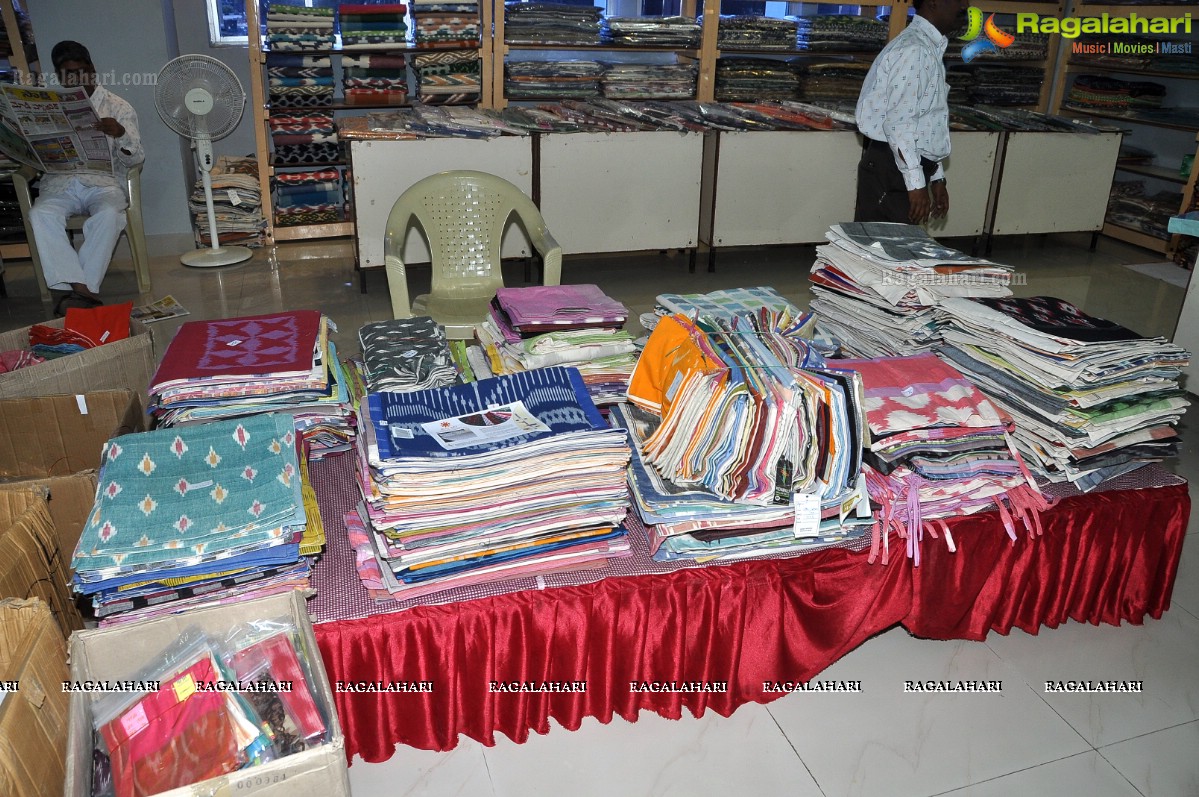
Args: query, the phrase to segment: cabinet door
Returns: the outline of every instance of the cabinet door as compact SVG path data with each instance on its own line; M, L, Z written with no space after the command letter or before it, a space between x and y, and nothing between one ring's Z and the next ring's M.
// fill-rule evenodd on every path
M658 132L549 134L542 137L540 144L541 211L551 232L563 247L564 253L611 252L695 247L698 227L703 134Z

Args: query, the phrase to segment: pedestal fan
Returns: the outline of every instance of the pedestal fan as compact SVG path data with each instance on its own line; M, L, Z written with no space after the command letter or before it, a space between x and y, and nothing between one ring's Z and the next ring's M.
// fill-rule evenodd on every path
M235 73L219 60L205 55L189 54L174 59L166 64L159 73L155 93L155 104L161 118L175 132L191 140L201 171L212 248L187 252L179 258L184 265L195 267L215 267L235 264L251 258L253 252L242 246L220 246L212 194L211 171L213 164L212 142L229 134L240 121L245 102L245 93Z

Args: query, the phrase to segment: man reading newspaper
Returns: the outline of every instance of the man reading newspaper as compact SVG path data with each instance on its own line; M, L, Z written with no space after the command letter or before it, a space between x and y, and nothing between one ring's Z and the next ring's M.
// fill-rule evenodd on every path
M83 87L99 119L96 129L107 135L112 164L111 173L85 171L70 173L47 172L40 180L38 197L31 211L31 221L47 285L53 290L68 291L59 300L54 311L61 316L69 306L88 307L102 304L98 294L118 238L126 223L126 177L128 169L145 160L134 108L99 83L89 51L80 43L68 40L57 43L51 52L51 59L61 85L66 88ZM77 253L66 234L66 220L75 213L89 215L83 229L85 240Z

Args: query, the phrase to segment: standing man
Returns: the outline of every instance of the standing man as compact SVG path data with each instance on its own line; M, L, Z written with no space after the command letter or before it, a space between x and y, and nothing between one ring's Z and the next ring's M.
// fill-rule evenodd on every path
M947 91L943 58L948 42L946 35L965 23L968 0L912 0L916 13L907 28L885 47L873 63L864 82L856 110L858 128L866 140L859 166L855 221L881 221L917 224L947 215L949 202L941 161L950 154Z
M127 102L100 85L88 49L78 42L62 41L53 47L51 59L61 85L66 88L83 87L99 119L98 129L107 135L113 162L113 173L46 174L39 180L39 195L31 210L31 221L47 286L52 289L69 291L56 304L56 313L62 314L68 306L87 307L101 304L98 293L118 238L126 223L126 176L129 168L142 162L144 158L135 112ZM83 227L85 240L77 254L66 233L66 220L77 213L89 216Z

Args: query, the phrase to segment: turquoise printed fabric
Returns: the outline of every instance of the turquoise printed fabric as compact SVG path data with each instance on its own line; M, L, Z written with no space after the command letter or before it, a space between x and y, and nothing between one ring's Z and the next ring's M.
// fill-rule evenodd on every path
M294 532L306 526L292 417L280 414L265 414L238 419L120 436L105 444L95 503L76 550L72 565L78 571L126 571L148 565L208 561L291 541Z

